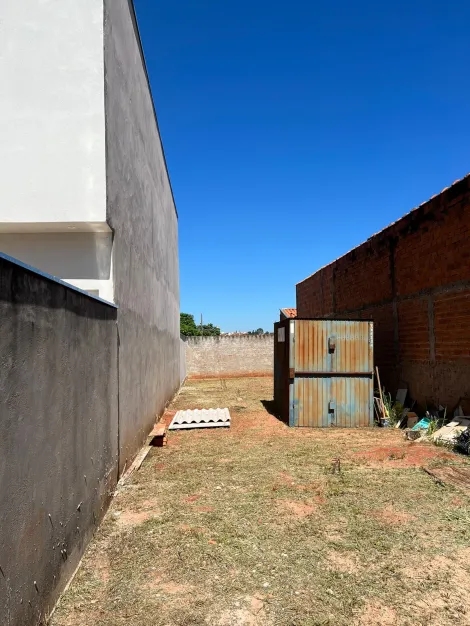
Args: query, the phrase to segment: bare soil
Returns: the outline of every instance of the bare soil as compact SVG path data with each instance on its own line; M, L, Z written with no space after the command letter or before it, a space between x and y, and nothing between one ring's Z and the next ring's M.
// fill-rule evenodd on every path
M189 380L169 409L229 407L232 417L232 428L168 433L168 447L152 449L140 469L121 485L101 526L88 549L77 576L61 600L51 622L52 626L239 626L351 626L431 626L470 625L470 497L450 485L441 486L421 469L422 465L469 467L468 459L430 445L405 441L396 429L290 429L272 414L272 379L259 377L222 380ZM332 473L332 461L339 457L342 473Z

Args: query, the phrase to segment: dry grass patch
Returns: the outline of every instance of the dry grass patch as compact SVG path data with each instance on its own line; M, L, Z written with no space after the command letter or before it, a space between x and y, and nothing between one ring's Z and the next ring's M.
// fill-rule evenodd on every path
M310 516L315 512L317 507L313 504L305 502L301 502L292 500L277 500L278 509L279 509L281 513L285 513L299 519Z
M359 619L356 623L360 626L394 626L398 623L396 611L392 608L383 605L377 602L372 601L367 603Z
M371 515L380 521L393 526L406 524L414 520L417 520L415 516L409 513L395 510L392 505L387 505L385 508L377 510L371 512Z
M327 555L327 559L329 567L334 570L344 573L351 574L357 573L360 569L360 565L358 563L358 559L356 555L351 553L343 553L336 550L331 550Z
M265 410L272 398L272 381L266 378L229 380L189 381L170 409L227 406L232 410L232 428L169 433L169 446L152 450L143 465L118 491L109 511L85 557L82 566L52 620L52 626L206 626L251 624L257 626L339 626L362 625L445 626L470 623L469 559L470 531L470 498L450 487L441 487L420 469L419 461L468 465L468 460L422 444L407 445L396 429L334 430L290 429ZM333 458L341 458L341 474L330 473Z

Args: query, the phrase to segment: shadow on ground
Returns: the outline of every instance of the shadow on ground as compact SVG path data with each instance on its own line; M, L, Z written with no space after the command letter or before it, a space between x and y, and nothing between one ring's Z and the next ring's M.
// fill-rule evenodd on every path
M268 413L277 419L284 424L288 424L288 420L285 419L280 416L277 410L274 400L261 400L261 402L267 413Z

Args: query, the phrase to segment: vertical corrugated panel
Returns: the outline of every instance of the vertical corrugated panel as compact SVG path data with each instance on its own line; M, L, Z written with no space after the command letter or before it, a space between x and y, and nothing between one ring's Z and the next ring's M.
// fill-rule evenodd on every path
M294 412L295 414L294 423L300 427L327 427L330 425L329 406L332 379L327 377L297 377L294 383Z
M295 320L295 369L299 372L372 372L372 360L369 348L369 323L358 321L312 320ZM333 353L329 354L329 338L336 336L336 348Z
M372 364L369 356L368 343L369 345L368 322L352 321L332 321L328 336L336 336L336 350L332 356L331 371L340 373L359 372L368 372L372 371Z
M292 346L292 356L290 364L299 375L294 380L291 402L292 425L307 427L326 427L332 425L344 427L370 426L373 420L373 378L369 376L354 376L354 373L362 372L367 373L373 371L373 344L371 340L371 327L369 322L338 320L295 320L295 340ZM329 338L336 336L336 350L329 354ZM329 401L335 401L335 412L329 412ZM323 374L318 376L308 376L308 372Z
M373 385L372 379L364 377L335 377L331 379L332 383L332 397L336 402L336 407L334 424L339 427L363 427L372 425L371 416L371 392Z
M296 359L295 361L296 336L298 331L298 324L295 320L290 320L286 328L286 339L289 343L289 351L288 368L295 368Z
M318 425L324 427L329 427L331 424L331 417L329 413L329 403L331 399L331 379L327 378L318 378L321 388L320 401L318 405L318 410L321 411L322 419Z
M294 401L295 397L294 394L294 382L289 382L289 412L288 414L289 426L298 426L298 422L296 422L296 418L294 408L295 404Z
M372 379L364 377L309 377L303 376L295 379L294 388L294 395L295 399L294 406L295 416L294 423L300 427L323 427L334 426L348 428L372 425L371 417ZM335 413L329 413L329 404L331 400L335 401Z

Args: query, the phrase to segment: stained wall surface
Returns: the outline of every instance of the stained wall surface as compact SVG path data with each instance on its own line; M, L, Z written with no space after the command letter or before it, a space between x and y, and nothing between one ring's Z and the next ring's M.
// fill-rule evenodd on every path
M259 336L253 335L209 337L188 337L186 343L187 376L246 376L250 374L255 374L273 375L274 361L274 339L272 334Z
M104 41L107 174L107 220L114 233L113 257L114 299L119 306L120 367L119 371L120 407L120 467L128 464L154 423L155 419L178 388L180 379L178 220L155 113L132 3L128 0L106 0L104 10Z
M118 469L118 439L117 340L116 309L57 281L51 280L12 261L0 256L0 530L0 624L11 626L33 626L49 611L77 565L89 539L99 523L116 484Z

